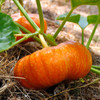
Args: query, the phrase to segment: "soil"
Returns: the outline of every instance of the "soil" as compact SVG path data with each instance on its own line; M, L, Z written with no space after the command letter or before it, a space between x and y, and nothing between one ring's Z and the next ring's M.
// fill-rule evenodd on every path
M0 54L0 100L100 100L100 81L99 81L95 84L87 85L90 83L94 80L100 78L100 76L91 72L84 78L83 79L74 81L68 82L65 81L60 83L55 86L48 88L50 89L44 90L29 90L24 88L17 82L13 76L13 69L15 65L15 64L18 60L26 55L31 54L31 53L36 51L37 50L42 49L42 46L36 42L29 42L31 43L20 44L12 48L11 49ZM43 9L44 18L47 20L48 26L47 34L49 34L53 35L57 29L60 25L61 21L57 21L56 18L58 16L65 13L70 11L71 7L70 1L66 0L41 0L42 9ZM61 31L56 40L59 43L71 40L76 41L81 43L81 30L78 25L73 23L67 22L63 29ZM91 43L89 50L90 50L93 57L93 65L100 65L100 25L98 25L98 27L95 33L95 35ZM81 15L86 17L86 16L94 14L98 14L98 10L96 6L95 6L84 5L79 7L72 12L75 14L81 14ZM8 14L10 15L13 13L19 12L16 6L14 5L12 1L10 1L6 0L6 2L3 6L2 8L3 12ZM35 0L30 1L28 0L24 0L24 2L25 8L28 13L38 13L36 5ZM85 30L85 44L86 44L88 40L94 26L95 25L89 25ZM85 87L80 87L83 86ZM74 88L76 89L71 89Z

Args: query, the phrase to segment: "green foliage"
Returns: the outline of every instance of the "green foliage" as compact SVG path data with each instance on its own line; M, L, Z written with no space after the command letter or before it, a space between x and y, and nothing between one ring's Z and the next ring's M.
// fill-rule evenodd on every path
M71 15L68 20L70 22L72 22L78 24L82 29L86 28L89 24L95 24L96 20L97 22L98 15L92 15L85 17L82 16L78 14L71 14ZM58 20L62 20L63 21L68 14L68 13L64 14L63 14L57 17L56 19ZM99 23L100 23L100 22L99 21Z
M0 11L1 13L1 8L3 3L6 1L4 0L0 0Z
M6 0L1 0L0 3L1 6L5 1Z
M15 39L14 34L19 33L21 33L19 29L14 23L12 19L9 15L2 13L0 13L0 52L5 51L3 50L8 50L12 45L15 41Z
M59 20L63 20L62 24L60 26L57 30L54 35L54 37L50 36L52 35L47 35L43 33L42 33L46 40L52 45L57 45L57 42L56 44L55 39L63 27L65 25L66 21L77 23L82 29L83 35L82 34L83 44L84 42L84 28L90 24L95 24L94 28L87 44L86 47L89 48L89 46L94 35L97 27L100 22L100 0L71 0L71 2L72 8L68 14L66 14L62 15L57 18ZM40 30L38 27L28 15L27 13L17 0L13 0L16 5L25 17L37 32L37 33L32 34L28 34L27 37L23 37L23 38L15 42L15 39L14 34L19 33L21 33L19 29L13 21L11 17L3 13L0 13L0 52L7 50L12 47L22 42L26 39L35 36L33 35L38 35L38 33ZM73 10L77 7L81 5L97 5L99 10L99 15L93 15L86 17L81 16L78 14L72 14ZM42 27L42 25L44 26L42 21L41 23L41 20L44 20L41 18L42 10L41 12L42 8L41 10L40 0L37 0L37 4L39 13L40 21ZM100 75L100 70L98 70L100 67L96 66L92 66L91 71L92 71ZM2 5L5 1L6 0L0 0L0 10L1 12L1 7ZM19 25L21 29L22 28L25 32L26 30L26 29ZM84 80L80 80L83 82L84 82ZM29 31L28 33L30 33Z
M71 0L72 9L73 8L75 8L81 5L96 5L100 4L100 0Z
M49 34L47 35L48 39L49 39L55 42L55 40L51 34Z

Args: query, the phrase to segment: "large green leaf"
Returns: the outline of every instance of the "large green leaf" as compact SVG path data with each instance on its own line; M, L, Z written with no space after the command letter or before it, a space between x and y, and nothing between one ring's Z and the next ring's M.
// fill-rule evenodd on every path
M68 20L70 22L76 23L77 24L83 29L89 25L90 24L95 24L96 20L97 22L98 15L92 15L85 17L82 16L78 14L71 14L71 15ZM68 13L61 15L57 17L57 20L64 20L65 18L68 14ZM100 22L99 21L99 23L100 23Z
M71 1L72 8L79 7L77 6L84 5L96 5L100 4L100 0L71 0Z
M19 28L15 25L12 19L9 15L2 13L0 13L0 52L4 51L9 49L15 41L15 39L14 34L19 33L21 33Z

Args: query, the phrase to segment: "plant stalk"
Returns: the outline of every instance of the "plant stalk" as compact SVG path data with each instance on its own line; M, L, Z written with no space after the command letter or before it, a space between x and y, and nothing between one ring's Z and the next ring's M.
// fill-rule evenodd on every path
M89 46L92 40L95 33L97 27L99 23L100 17L100 3L98 6L99 11L99 15L95 25L91 35L87 43L86 48L89 48Z
M93 30L87 43L86 48L90 48L89 47L94 35L98 25L99 23L100 17L99 15L95 25Z
M99 75L100 75L100 70L96 69L92 67L91 66L91 71Z
M13 47L27 39L35 35L38 35L40 33L36 32L33 34L28 34L19 40L13 43L11 47L7 49L9 49Z
M99 69L100 69L100 66L98 66L92 65L92 68Z
M31 32L16 22L14 23L24 32L28 34L31 34ZM34 36L32 37L34 41L35 40L39 43L41 43L40 39L38 37ZM33 34L34 34L34 33L33 32Z
M23 0L19 0L19 2L23 8ZM20 10L20 16L23 16L22 12Z
M34 38L32 39L35 40L39 43L41 44L41 42L39 38L35 36L34 36L30 38ZM15 37L20 36L27 36L28 34L14 34ZM31 33L29 34L34 34L35 33Z
M13 0L14 2L17 6L19 8L27 20L30 22L30 23L33 26L34 29L39 32L40 30L39 27L33 21L29 16L26 11L24 10L24 8L21 6L21 4L18 2L18 0ZM51 45L55 45L57 43L49 39L48 40L51 41L52 44ZM49 38L45 35L46 38ZM44 35L43 35L44 36Z
M53 46L56 46L57 44L57 43L49 39L45 33L43 33L43 35L48 42ZM28 33L30 34L31 32L16 22L15 23L23 32ZM35 36L33 37L34 39L35 40L40 43L41 43L39 38Z
M14 34L14 36L27 36L29 34ZM30 35L34 34L35 33L30 33Z
M41 43L44 48L48 47L48 45L44 38L42 34L39 34L39 36Z
M28 34L32 33L31 32L21 25L19 23L15 22L14 22L22 31Z
M84 29L82 29L82 45L84 45Z
M43 14L40 2L40 0L36 0L38 10L40 22L40 32L43 33L44 31L44 23Z
M30 17L21 5L18 0L13 0L14 2L22 13L32 26L36 31L37 31L41 30L39 28Z
M53 46L57 46L57 43L56 42L51 40L51 38L50 40L44 32L43 35L45 39L46 39L48 43L49 43Z
M0 6L0 13L1 11L1 4Z
M100 14L100 4L98 4L99 16Z
M73 11L75 9L73 8L72 8L66 17L63 21L62 23L55 33L53 37L56 38L59 33L65 24L67 20L68 22L68 19Z
M36 0L38 10L40 22L40 33L43 33L38 35L40 39L41 43L43 47L48 47L48 45L44 38L44 36L42 35L44 32L44 23L43 14L40 2L40 0Z

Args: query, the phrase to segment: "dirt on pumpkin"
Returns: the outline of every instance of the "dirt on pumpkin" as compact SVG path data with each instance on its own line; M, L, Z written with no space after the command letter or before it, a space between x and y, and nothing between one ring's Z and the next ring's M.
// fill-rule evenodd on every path
M97 80L100 79L100 76L91 72L84 78L79 80L68 82L65 81L58 84L46 90L30 90L26 89L23 87L16 81L14 76L13 75L13 70L16 63L19 59L23 57L36 51L37 50L42 49L42 46L36 42L29 42L31 43L20 44L14 47L9 50L2 53L0 53L0 100L100 100L100 81ZM52 34L52 36L60 25L61 22L56 20L56 17L59 16L59 15L67 12L70 11L71 7L70 1L66 0L41 0L42 7L44 15L44 18L47 20L48 26L47 34ZM56 40L59 43L66 41L72 40L74 41L81 42L81 30L78 25L71 23L67 22L66 24L58 36ZM93 57L93 65L100 65L100 24L97 29L94 37L91 43L89 50L90 50ZM81 14L82 16L86 16L94 14L98 14L98 11L96 6L89 6L84 5L86 6L81 6L76 9L75 9L73 13L77 14ZM11 14L19 12L17 7L12 3L14 2L10 0L6 0L6 3L3 5L2 10L3 12L8 14L11 15ZM38 13L37 11L37 7L35 1L36 0L24 0L25 8L28 13ZM94 26L95 25L90 25L86 28L85 33L85 45L91 33ZM99 81L95 84L92 84L94 80L95 80Z

